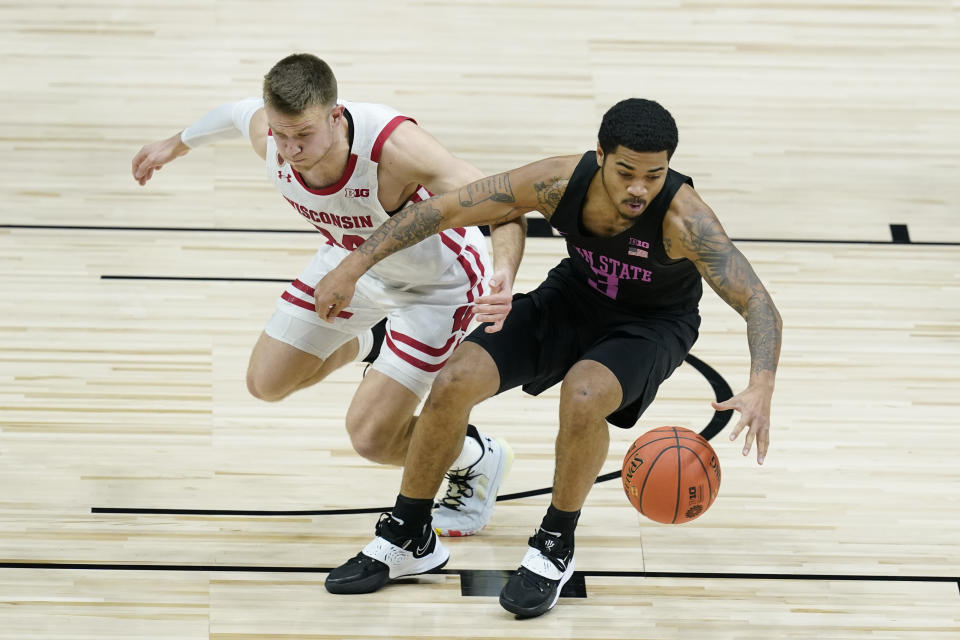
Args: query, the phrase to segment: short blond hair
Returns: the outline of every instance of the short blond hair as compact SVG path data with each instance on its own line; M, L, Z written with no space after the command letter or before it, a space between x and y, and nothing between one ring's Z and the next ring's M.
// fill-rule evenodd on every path
M301 53L288 56L276 63L264 77L263 88L263 98L266 105L282 113L290 115L299 115L312 106L333 106L337 100L337 84L332 69L321 59L311 54Z

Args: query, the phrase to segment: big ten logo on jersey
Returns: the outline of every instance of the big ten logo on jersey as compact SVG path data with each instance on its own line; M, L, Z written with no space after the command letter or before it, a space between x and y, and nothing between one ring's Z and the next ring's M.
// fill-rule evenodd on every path
M647 258L650 246L648 242L632 237L629 240L628 255Z
M370 193L370 188L361 188L357 189L347 188L343 191L346 198L364 198L369 197Z

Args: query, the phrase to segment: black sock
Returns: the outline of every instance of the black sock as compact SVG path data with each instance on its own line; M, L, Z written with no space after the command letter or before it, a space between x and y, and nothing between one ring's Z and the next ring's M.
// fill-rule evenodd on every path
M581 512L580 510L572 512L559 510L551 503L541 523L541 529L552 534L559 534L559 536L566 546L574 547L574 532Z
M399 533L409 537L417 538L422 535L426 527L429 527L432 518L431 514L433 505L433 499L413 499L399 494L391 514L395 520L400 522Z

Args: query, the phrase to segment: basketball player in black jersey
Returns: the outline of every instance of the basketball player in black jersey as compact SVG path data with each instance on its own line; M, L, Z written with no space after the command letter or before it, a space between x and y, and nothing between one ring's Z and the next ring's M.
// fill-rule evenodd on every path
M436 379L416 427L406 460L400 494L392 513L381 516L375 539L358 555L330 573L325 587L336 594L373 591L392 578L438 570L448 557L430 527L431 503L463 439L471 407L488 397L519 385L534 395L562 381L553 500L519 568L501 592L500 605L519 616L537 616L552 608L574 568L574 531L581 508L608 453L608 424L630 428L652 401L660 384L679 366L697 338L702 278L746 320L751 366L748 387L724 403L712 403L716 410L736 409L742 415L730 439L748 427L743 455L757 442L757 462L762 464L769 445L769 414L781 341L781 320L774 303L748 261L730 241L712 210L699 198L691 179L668 167L679 138L674 120L664 108L652 101L629 98L612 107L602 119L597 150L580 155L552 158L485 179L420 203L393 217L317 285L317 305L333 318L352 299L354 282L375 262L444 228L506 221L536 208L566 239L569 257L559 263L536 290L517 297L500 332L478 327L455 353ZM486 309L479 305L476 316L482 323Z

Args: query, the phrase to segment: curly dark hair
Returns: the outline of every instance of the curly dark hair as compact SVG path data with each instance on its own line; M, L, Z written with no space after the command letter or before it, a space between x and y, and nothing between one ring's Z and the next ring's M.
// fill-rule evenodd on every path
M263 88L263 96L265 103L280 112L289 115L299 115L312 106L333 106L337 99L337 83L332 70L323 60L311 54L300 53L288 56L276 63L264 77Z
M598 135L599 144L605 154L613 153L619 145L638 152L651 152L666 151L668 158L671 158L678 144L678 132L676 124L670 113L655 101L636 98L630 98L618 102L604 114Z

